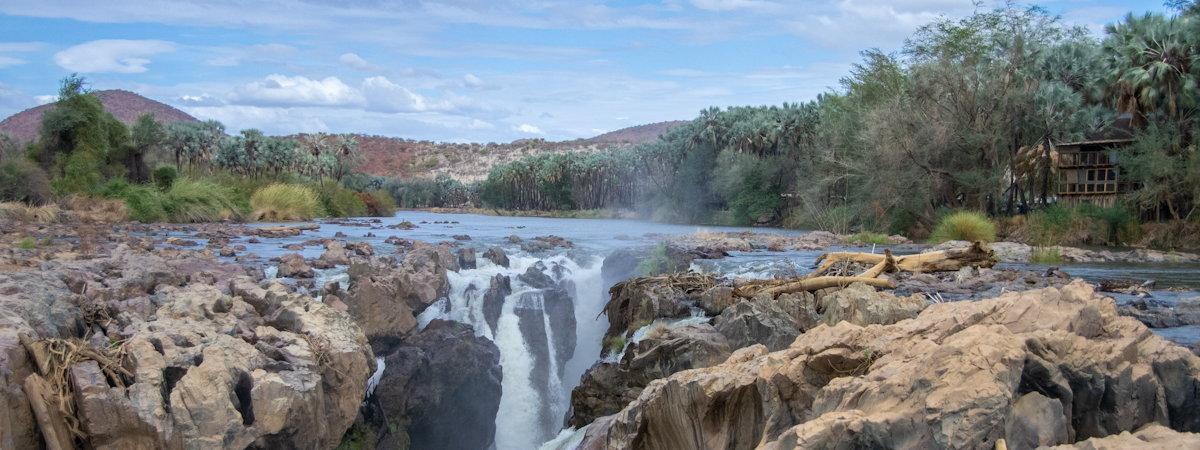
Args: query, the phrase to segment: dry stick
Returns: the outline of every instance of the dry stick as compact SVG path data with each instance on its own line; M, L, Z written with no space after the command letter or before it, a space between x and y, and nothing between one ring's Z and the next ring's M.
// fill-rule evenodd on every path
M43 378L37 374L29 374L24 381L24 388L45 443L48 450L71 450L75 448L71 431L65 421L65 417L61 412L53 413L49 410L51 402L49 396L54 394Z

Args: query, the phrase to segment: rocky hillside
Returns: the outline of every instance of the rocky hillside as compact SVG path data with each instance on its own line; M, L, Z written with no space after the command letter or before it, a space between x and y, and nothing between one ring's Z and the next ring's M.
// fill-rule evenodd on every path
M357 136L366 159L360 169L371 174L391 176L432 176L446 174L465 182L480 180L486 177L491 167L527 156L548 153L591 152L609 148L630 146L654 140L672 127L685 123L681 121L668 121L625 128L591 138L555 142L542 139L525 139L502 144L492 143L451 143L414 140L382 136L364 135Z
M184 121L198 121L194 117L174 107L129 91L121 90L103 90L94 92L100 99L106 110L126 124L131 124L143 113L152 113L160 122L169 123ZM46 104L25 110L0 121L0 133L6 134L15 138L22 142L30 141L36 138L43 115L53 104Z

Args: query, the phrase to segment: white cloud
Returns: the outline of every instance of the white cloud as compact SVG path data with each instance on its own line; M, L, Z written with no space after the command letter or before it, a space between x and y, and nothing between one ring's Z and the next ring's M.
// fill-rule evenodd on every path
M59 66L71 71L85 73L111 72L116 73L141 73L147 70L147 65L151 62L148 58L155 55L175 51L175 45L170 42L158 40L134 40L107 39L87 42L66 49L55 54L54 59Z
M26 63L26 61L18 58L0 55L0 68L24 64Z
M366 78L362 84L362 89L368 105L371 109L386 112L405 112L424 111L430 108L424 98L404 87L396 84L382 76Z
M543 130L536 126L531 124L525 123L521 124L513 127L514 130L522 133L531 134L536 134L538 135L545 134Z
M478 87L484 84L483 80L473 74L468 73L463 77L463 81L465 85L472 87Z
M0 52L31 52L39 50L44 47L44 44L39 42L0 42Z
M380 70L380 67L372 64L360 56L355 53L344 53L339 58L339 63L356 70L373 72Z
M350 106L362 104L364 99L359 91L347 85L336 77L328 77L318 80L300 76L291 77L273 73L262 80L246 84L236 89L232 96L234 103L263 106Z

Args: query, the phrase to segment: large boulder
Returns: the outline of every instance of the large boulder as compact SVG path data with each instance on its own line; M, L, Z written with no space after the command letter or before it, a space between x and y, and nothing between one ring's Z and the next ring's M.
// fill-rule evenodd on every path
M277 274L279 277L290 278L312 278L316 275L312 267L308 264L300 254L293 253L287 254L280 257Z
M499 350L490 340L476 335L469 325L450 321L434 320L420 332L397 341L378 345L386 367L369 403L368 412L382 438L379 448L405 448L486 449L492 446L495 433L495 421L500 402L502 373L499 364Z
M785 350L769 353L760 345L739 350L721 365L681 372L649 384L637 399L610 418L595 422L581 448L822 448L826 447L991 448L1001 437L1012 443L1035 437L1038 444L1062 444L1134 430L1158 422L1180 431L1200 431L1200 357L1155 335L1134 319L1118 316L1113 300L1098 295L1080 280L1067 286L1007 294L993 300L933 304L915 318L888 325L858 326L845 321L810 329ZM1043 427L1066 423L1066 436ZM1047 400L1027 395L1036 392Z
M768 295L748 301L738 302L727 308L713 320L716 329L728 338L734 349L762 343L771 351L779 350L788 347L801 333L815 325L814 320L800 317L806 312L813 310L814 296L806 292L795 295L782 295L776 299Z
M854 284L820 297L818 308L822 311L821 321L830 325L845 321L858 325L877 324L891 324L906 319L915 317L931 303L920 295L899 297L889 292L877 290L873 287L860 283Z
M499 247L489 247L484 253L483 256L494 264L505 268L509 267L510 262L508 257L504 250Z
M415 315L419 314L435 301L448 295L450 285L446 273L451 270L459 270L458 259L444 246L435 246L416 241L398 264L384 258L374 258L369 261L352 263L347 272L350 279L347 295L341 299L348 307L351 314L361 325L368 337L401 335L412 331L416 325Z
M605 341L608 342L622 335L628 335L642 326L660 318L675 318L687 316L707 290L716 286L716 280L712 275L694 274L681 274L664 276L635 278L615 284L610 290L610 301L605 305L604 312L608 319L609 326L605 334ZM608 352L606 345L602 352Z
M1092 438L1072 444L1049 447L1053 450L1129 450L1152 449L1191 449L1200 448L1200 434L1194 433L1184 433L1173 430L1160 424L1150 424L1134 432L1124 431L1120 433L1101 438Z

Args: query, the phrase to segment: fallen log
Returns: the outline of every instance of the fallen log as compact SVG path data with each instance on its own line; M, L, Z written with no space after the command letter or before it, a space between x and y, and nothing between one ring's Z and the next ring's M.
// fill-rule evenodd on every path
M863 283L875 287L891 289L896 287L891 280L871 277L863 277L821 276L816 277L787 280L774 286L766 287L754 290L752 294L738 293L744 297L751 297L764 294L768 294L773 297L783 294L810 291L836 287L845 287L855 283Z
M818 265L814 274L824 274L838 263L860 263L874 266L893 258L896 270L918 273L927 272L956 271L964 267L992 267L996 262L993 252L984 243L976 242L968 247L896 257L892 257L890 251L880 254L849 252L834 252L823 254L817 258Z
M892 289L896 286L893 281L880 277L884 274L902 271L916 273L956 271L964 267L992 267L996 262L993 252L984 243L976 242L967 247L895 257L888 249L882 254L851 252L832 252L823 254L817 258L817 266L813 273L807 276L785 280L759 280L744 282L735 287L734 294L744 298L751 298L763 294L777 295L805 291L812 291L834 287L844 287L857 281L875 287ZM848 266L855 264L870 266L857 276L843 276Z

